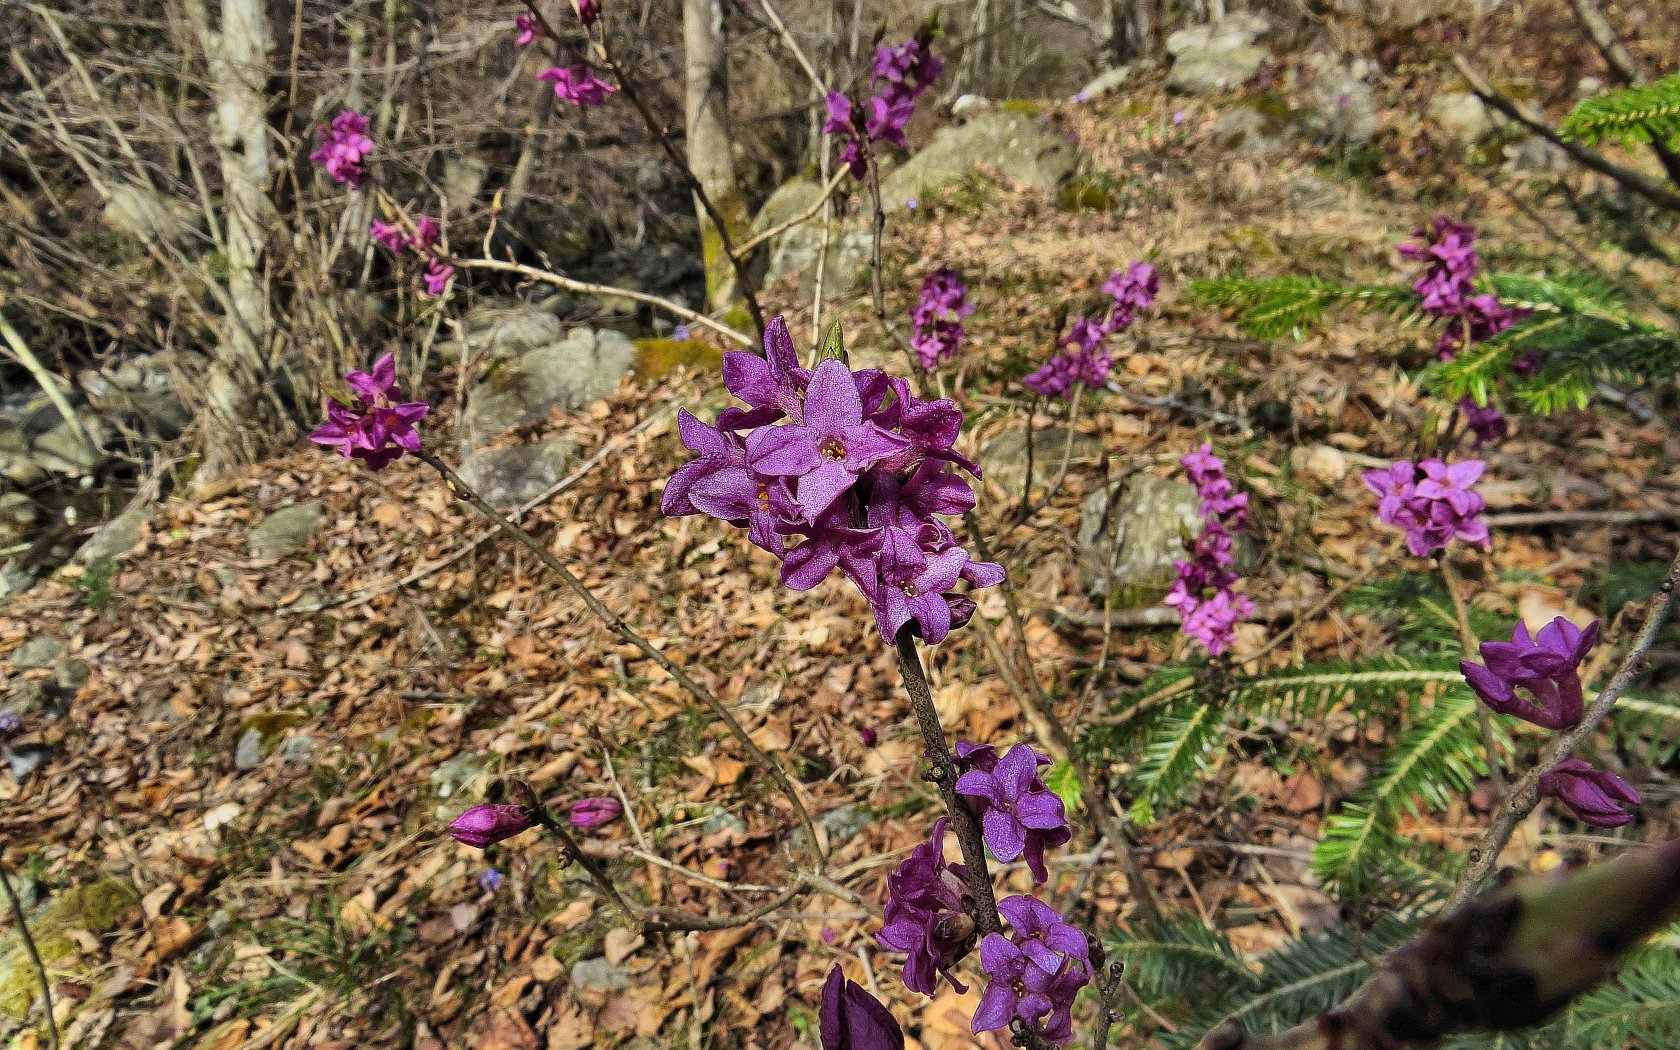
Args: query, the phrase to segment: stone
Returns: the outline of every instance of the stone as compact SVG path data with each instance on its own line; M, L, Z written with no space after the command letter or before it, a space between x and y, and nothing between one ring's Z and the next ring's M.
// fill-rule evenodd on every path
M260 765L264 757L263 733L254 727L244 731L237 740L234 759L236 768L243 771L253 769Z
M603 992L617 992L626 990L629 986L629 974L626 968L609 963L603 956L579 961L571 969L571 984L576 989Z
M1517 142L1503 146L1504 168L1516 172L1539 173L1556 173L1569 171L1573 165L1569 155L1561 148L1538 135L1530 135Z
M263 558L281 557L295 552L306 546L325 521L324 505L316 500L281 508L271 513L248 534L247 541L248 552L254 557Z
M194 211L181 201L161 195L151 188L129 183L119 183L110 187L109 196L100 214L101 221L113 229L138 241L146 242L162 240L177 243L183 240L194 218Z
M11 663L14 669L21 670L35 669L49 667L61 657L66 649L66 643L61 639L49 634L41 634L30 638L15 650L11 656Z
M846 805L829 811L820 818L820 824L828 834L831 844L837 845L855 837L868 827L874 820L872 813L861 807Z
M1093 491L1084 501L1078 533L1079 568L1087 592L1098 596L1108 587L1117 608L1141 607L1158 603L1176 579L1175 563L1187 557L1185 538L1200 534L1202 523L1199 498L1193 486L1180 481L1145 475L1123 479L1110 488Z
M994 107L995 103L987 97L971 93L967 93L958 97L951 107L952 116L962 119L988 110Z
M1303 117L1306 124L1320 139L1342 144L1366 144L1373 139L1378 128L1377 103L1372 86L1365 79L1372 71L1362 58L1346 64L1337 54L1316 53L1308 57L1305 64L1314 74Z
M1078 101L1091 101L1111 93L1127 83L1132 77L1134 70L1132 65L1122 65L1105 71L1087 83L1074 97Z
M1074 431L1070 452L1068 430L1059 426L1045 426L1041 423L1032 434L1034 485L1043 486L1053 480L1065 455L1076 466L1090 463L1103 453L1103 445L1097 437ZM1004 432L986 442L982 449L980 458L987 482L996 482L1012 500L1019 498L1026 474L1026 428Z
M1079 152L1067 137L1027 114L1000 109L982 113L960 126L946 127L937 132L925 147L881 180L882 206L889 212L901 210L911 198L919 198L961 179L982 164L1006 180L1049 194L1074 173L1079 161Z
M0 493L0 546L12 546L25 538L40 518L39 508L26 493L9 491Z
M1236 106L1221 113L1210 130L1211 139L1227 152L1242 155L1255 155L1272 152L1285 146L1287 126L1270 118L1250 106Z
M561 342L565 337L565 327L550 307L562 304L549 300L541 304L517 304L512 306L491 303L476 307L463 318L467 357L477 359L506 359L518 357L529 351ZM464 344L457 339L438 344L439 355L448 360L460 360Z
M442 183L450 214L459 214L471 210L485 184L489 171L488 163L479 158L467 156L451 155L444 160Z
M461 754L440 764L429 776L429 784L436 797L444 800L459 801L459 796L466 794L488 775L484 758L473 754Z
M576 445L568 439L555 439L534 443L474 452L462 461L459 474L493 506L504 507L520 504L539 495L560 479L573 460Z
M105 429L98 419L83 415L80 420L85 431L94 444L91 448L67 421L61 421L32 441L31 457L35 463L49 471L72 476L84 475L94 470L104 458L99 449L105 439Z
M1347 457L1343 452L1329 445L1318 445L1309 450L1303 458L1302 466L1306 473L1328 487L1337 484L1347 476L1349 469Z
M287 738L281 747L280 751L283 762L295 764L308 764L314 761L316 749L316 743L313 737L303 734L298 734Z
M552 409L572 410L611 393L631 367L635 351L628 338L615 331L576 327L562 341L528 351L513 361L493 366L470 392L464 419L467 449L476 449L510 429L544 422Z
M825 293L848 294L861 292L866 286L872 248L871 232L860 222L844 223L833 220L829 225L828 247L824 272ZM766 284L797 274L802 298L813 294L818 257L823 252L823 225L819 216L787 230L769 241L765 279ZM821 186L810 179L794 178L771 194L753 221L750 232L755 235L774 228L803 214L821 197Z
M50 755L50 751L44 747L27 746L14 749L5 749L5 756L9 772L15 781L21 784L41 766Z
M93 564L114 559L138 545L142 528L149 516L149 507L139 506L129 509L99 527L74 555L74 560L83 564Z
M1168 75L1167 87L1186 94L1208 94L1239 88L1258 72L1269 53L1254 43L1270 26L1263 16L1248 11L1229 14L1213 23L1178 30L1168 37L1166 47L1174 60Z
M1447 92L1433 96L1425 109L1430 122L1454 140L1466 145L1472 144L1494 130L1498 121L1497 116L1485 106L1477 96L1469 92Z

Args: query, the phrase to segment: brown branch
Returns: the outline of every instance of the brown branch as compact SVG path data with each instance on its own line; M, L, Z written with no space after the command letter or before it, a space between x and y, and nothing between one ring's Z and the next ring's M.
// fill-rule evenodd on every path
M1596 152L1563 137L1537 114L1517 104L1493 88L1468 62L1462 55L1455 55L1452 62L1482 102L1561 149L1582 166L1606 176L1625 188L1666 209L1680 211L1680 193L1665 188L1638 172L1614 163Z
M726 726L754 762L770 776L788 799L803 825L819 868L827 860L814 824L793 783L779 764L756 744L728 706L637 632L607 606L539 541L524 529L510 522L431 451L423 450L416 455L442 477L452 493L468 503L502 532L529 550L575 594L595 617L613 632L659 666L695 699L708 707Z
M748 253L759 245L770 240L792 228L808 221L813 218L827 206L831 198L848 176L849 172L841 168L825 186L820 197L804 212L774 227L755 235L735 249L742 254Z
M478 259L452 258L447 261L459 268L484 270L511 273L574 292L622 297L657 307L693 323L706 327L742 346L755 347L758 342L751 337L709 317L669 300L640 291L580 281L527 265L486 258Z
M1680 520L1680 507L1623 511L1564 511L1518 512L1488 515L1483 519L1490 528L1506 528L1558 524L1592 524L1621 525Z
M12 915L18 929L19 936L26 950L40 986L50 1039L53 1050L60 1050L60 1035L56 1020L50 982L41 955L30 931L19 899L4 868L0 866L0 884L4 889Z
M1110 965L1105 978L1099 988L1098 1014L1092 1040L1092 1050L1106 1050L1112 1025L1120 1018L1118 1003L1125 984L1123 963L1116 961Z
M1644 669L1645 658L1670 613L1676 587L1680 585L1680 554L1677 554L1646 616L1646 620L1614 676L1594 700L1578 725L1560 734L1541 760L1513 786L1480 842L1470 851L1469 861L1454 889L1450 904L1455 907L1469 900L1496 866L1498 858L1517 827L1539 804L1539 777L1572 754L1585 738L1594 732L1610 712L1619 697Z

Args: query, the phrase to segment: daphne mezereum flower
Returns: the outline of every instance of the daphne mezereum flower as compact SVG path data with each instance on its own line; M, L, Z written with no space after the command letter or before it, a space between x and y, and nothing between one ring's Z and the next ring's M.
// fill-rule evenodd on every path
M543 28L540 22L530 15L526 14L515 15L514 22L517 32L515 47L524 47L530 44L536 39L545 35Z
M424 402L399 402L395 389L395 365L393 355L387 353L379 358L370 372L353 371L344 378L356 397L349 406L335 399L329 400L326 421L309 435L312 442L337 449L342 456L363 460L371 469L380 469L406 452L417 453L422 449L417 426L430 410Z
M421 278L427 294L433 297L440 297L445 294L455 273L455 268L440 258L432 258Z
M1240 578L1234 570L1235 556L1234 534L1244 529L1248 511L1248 495L1237 491L1225 472L1224 462L1213 453L1211 445L1205 443L1179 460L1199 494L1204 528L1191 547L1191 559L1175 563L1177 578L1163 603L1178 609L1184 633L1198 640L1213 655L1217 656L1230 647L1236 624L1254 613L1253 600L1230 589Z
M617 819L623 812L622 804L615 798L608 796L600 796L580 800L570 805L568 817L570 824L580 829L589 830L603 826Z
M907 953L902 977L907 988L930 996L936 994L939 976L943 975L960 994L968 989L950 972L974 947L975 924L968 912L964 865L947 863L942 849L949 818L936 819L929 839L918 845L888 878L888 894L878 941L888 948Z
M1050 906L1032 896L1018 895L999 901L998 909L1012 927L1012 939L997 933L987 934L980 944L981 967L988 984L970 1025L975 1034L1004 1028L1017 1018L1047 1042L1063 1044L1072 1038L1071 1010L1079 990L1091 980L1089 946L1083 933L1069 923Z
M538 74L538 79L552 84L556 97L579 107L592 107L604 104L608 95L617 92L617 87L597 77L589 66L581 63L565 67L551 67Z
M978 476L978 467L955 449L963 413L951 401L916 398L905 379L872 369L854 372L840 360L828 359L812 369L801 368L784 320L777 316L766 326L763 357L738 351L724 355L724 386L747 406L725 409L712 427L683 412L678 423L684 446L698 455L669 478L660 507L669 516L702 513L748 528L752 543L782 558L782 581L795 591L816 587L838 568L868 599L883 637L890 642L908 628L932 644L973 617L974 601L953 589L961 582L975 588L1001 581L1001 567L973 561L938 516L962 513L974 505L973 488L950 467Z
M1465 419L1467 427L1474 435L1474 448L1479 449L1484 445L1502 440L1507 436L1509 425L1506 416L1491 404L1485 406L1479 405L1471 397L1464 397L1458 404L1458 409Z
M821 1050L903 1050L904 1038L901 1029L886 1007L859 985L844 978L841 967L835 964L825 982L819 1016L819 1037Z
M317 134L317 147L310 155L311 161L321 167L335 183L356 188L361 186L367 174L362 163L374 148L373 140L367 136L368 120L363 114L350 110L344 110L335 116L328 126L320 129Z
M572 0L574 8L581 23L586 26L592 25L599 19L601 8L600 0Z
M1378 519L1404 531L1409 550L1418 558L1445 549L1454 539L1475 545L1488 546L1489 530L1481 515L1486 503L1472 488L1484 472L1485 464L1476 458L1449 464L1435 458L1415 465L1409 460L1398 460L1388 468L1367 471L1363 476L1366 486L1379 496Z
M1510 642L1491 641L1481 643L1480 650L1484 663L1461 660L1460 670L1480 699L1496 712L1511 715L1552 730L1570 729L1579 723L1584 711L1583 690L1578 667L1597 641L1600 623L1596 620L1583 630L1559 615L1531 638L1526 625L1519 621Z
M980 810L983 838L997 859L1007 864L1024 855L1035 884L1047 881L1048 873L1044 861L1044 847L1065 844L1071 837L1062 800L1046 786L1038 774L1041 756L1029 745L1020 742L999 758L989 771L977 765L961 775L955 786L956 792L972 800Z
M1438 316L1454 315L1460 312L1474 289L1473 281L1479 270L1479 260L1475 247L1476 231L1473 226L1457 222L1445 216L1438 216L1430 229L1419 228L1415 233L1422 243L1403 243L1398 250L1403 259L1428 263L1427 267L1414 281L1413 288L1421 297L1423 310Z
M415 234L410 242L410 246L420 253L427 253L438 241L441 234L440 226L437 220L429 217L422 217L417 221Z
M369 231L371 238L390 251L396 254L400 252L408 245L408 238L399 225L387 224L376 218L371 221Z
M1070 348L1053 356L1041 367L1023 379L1023 383L1037 394L1047 397L1071 397L1075 386L1081 383L1093 389L1102 389L1112 368L1112 358L1105 346L1109 338L1133 324L1139 314L1153 304L1159 288L1158 273L1152 265L1139 261L1131 263L1126 270L1112 272L1103 287L1113 300L1099 316L1081 316L1075 319L1062 342Z
M1638 791L1617 775L1597 768L1583 759L1571 758L1560 762L1539 778L1540 795L1559 798L1584 822L1597 827L1617 827L1630 823L1634 818L1633 808L1643 803Z
M931 369L957 353L964 335L962 319L973 313L975 307L966 300L966 287L956 272L948 267L936 270L924 279L918 301L911 313L913 332L910 342L924 370Z
M480 804L469 808L457 817L448 827L449 834L457 841L469 846L482 849L528 830L537 823L523 806L508 804Z

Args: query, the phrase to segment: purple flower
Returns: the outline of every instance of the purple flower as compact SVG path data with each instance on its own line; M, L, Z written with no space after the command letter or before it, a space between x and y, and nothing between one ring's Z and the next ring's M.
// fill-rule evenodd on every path
M1475 435L1474 447L1479 450L1483 445L1504 439L1508 433L1508 422L1504 414L1490 404L1485 406L1478 405L1472 398L1464 397L1458 404L1458 409L1464 417L1469 430Z
M1239 578L1235 571L1234 534L1246 527L1248 494L1237 492L1226 474L1223 462L1206 443L1181 458L1180 463L1198 491L1205 527L1192 546L1190 560L1174 563L1179 576L1163 602L1179 611L1183 632L1201 642L1211 655L1220 655L1231 645L1236 624L1254 613L1252 600L1231 590Z
M1437 350L1442 360L1450 360L1462 346L1485 341L1526 319L1533 313L1530 309L1504 306L1490 293L1469 298L1457 313L1446 317L1446 323L1437 341Z
M17 732L21 726L21 720L18 715L12 712L0 713L0 736L9 736Z
M1047 882L1048 874L1043 857L1044 847L1062 845L1072 838L1061 799L1049 790L1037 773L1040 755L1030 746L1021 742L1010 749L989 771L974 767L961 775L955 787L957 793L974 800L980 814L984 840L997 859L1008 864L1024 854L1035 883Z
M432 258L426 270L422 275L422 282L425 287L427 294L433 297L440 297L445 294L456 269L440 258Z
M691 337L691 330L687 324L679 324L673 329L672 338L680 342L688 341Z
M396 253L401 252L408 243L408 238L399 226L385 223L375 218L370 224L370 236L389 251Z
M423 253L428 252L439 240L441 233L441 229L437 220L427 217L421 217L416 224L416 232L410 244L416 251Z
M1397 461L1388 468L1366 471L1363 481L1379 498L1378 519L1405 532L1408 548L1419 558L1444 549L1455 539L1475 545L1487 546L1490 540L1487 525L1480 516L1486 505L1481 496L1471 489L1486 468L1482 460L1465 460L1449 465L1436 458L1416 465L1406 460ZM1418 478L1418 466L1422 467L1424 478Z
M1174 126L1178 126L1182 124L1186 118L1186 113L1182 110L1178 110L1173 113L1171 121Z
M807 521L813 521L856 482L860 474L879 461L909 446L907 441L863 419L862 402L854 376L844 363L832 359L823 361L812 374L803 409L803 422L784 426L761 428L748 436L746 457L754 470L765 475L797 478L796 500Z
M1501 305L1493 294L1474 295L1479 265L1475 228L1442 216L1435 218L1432 229L1419 229L1414 234L1423 241L1400 245L1399 254L1407 260L1427 262L1427 268L1414 280L1413 287L1420 297L1422 310L1446 322L1436 345L1441 359L1450 360L1463 345L1487 340L1527 318L1533 311Z
M1112 366L1112 358L1105 348L1109 337L1130 326L1140 312L1152 305L1159 289L1159 277L1154 267L1145 262L1133 262L1125 271L1113 271L1102 287L1114 301L1101 317L1081 316L1075 319L1063 341L1070 349L1054 356L1022 381L1028 388L1045 397L1070 397L1076 384L1082 383L1095 390L1105 385Z
M878 739L878 732L873 726L864 726L859 731L860 740L865 747L874 747Z
M1130 326L1138 313L1152 306L1159 291L1159 276L1155 267L1145 262L1135 261L1125 271L1113 271L1102 289L1114 299L1114 306L1104 327L1110 333Z
M1013 929L1013 940L997 933L987 934L980 944L981 966L989 982L970 1025L975 1034L1004 1028L1017 1018L1046 1041L1060 1045L1072 1037L1071 1010L1079 989L1089 982L1091 975L1088 943L1083 933L1065 921L1059 913L1033 896L1016 895L999 902L998 908Z
M1600 623L1596 620L1583 631L1560 615L1540 630L1536 639L1530 636L1525 624L1518 622L1511 642L1484 641L1479 648L1485 664L1462 660L1459 669L1478 696L1496 712L1513 715L1534 724L1556 730L1568 729L1578 724L1583 714L1584 700L1579 665L1597 641ZM1528 693L1529 699L1517 695L1518 688Z
M905 132L914 111L915 99L909 96L874 96L865 103L865 132L871 140L889 142L901 148L907 147Z
M1584 759L1570 758L1559 763L1539 778L1540 795L1560 798L1583 822L1596 827L1616 827L1626 825L1633 820L1632 808L1642 804L1640 793L1620 777L1607 771L1597 769Z
M416 425L429 413L429 406L422 402L397 402L396 397L394 356L388 353L377 359L371 372L353 371L344 378L357 397L349 406L333 398L327 405L327 420L309 435L312 442L337 449L343 457L361 459L372 469L380 469L406 452L417 453L422 448Z
M467 809L449 825L448 831L455 840L466 845L482 849L518 834L534 826L536 822L523 806L507 804L480 804Z
M936 994L938 978L943 975L960 994L968 990L950 971L974 948L974 923L966 908L973 902L965 895L965 866L945 862L942 846L949 818L941 817L934 823L929 840L918 845L888 878L888 895L884 910L884 924L877 938L883 946L907 953L903 977L906 988L931 996Z
M623 813L623 807L617 799L609 796L600 796L579 800L569 807L568 819L572 826L586 831L601 827L617 819Z
M901 1029L886 1007L857 984L845 979L840 966L835 964L824 984L819 1021L819 1036L822 1050L902 1050L905 1043Z
M617 87L595 76L594 71L585 64L579 63L566 67L551 67L538 74L537 79L551 83L556 97L579 107L592 107L604 104L608 95L617 92Z
M343 110L334 117L329 126L318 130L316 148L310 155L311 161L322 168L335 183L360 188L367 174L361 163L374 150L374 143L366 134L368 123L366 116L351 110Z
M672 516L704 512L747 527L753 543L782 558L781 580L793 590L813 589L838 567L868 599L885 640L909 628L934 643L972 618L976 604L955 586L988 587L1003 579L1000 566L972 561L939 516L964 513L975 505L973 489L945 465L953 464L978 476L978 467L955 449L963 414L951 401L915 398L907 381L878 370L852 372L841 360L823 360L814 371L801 368L783 318L774 318L765 329L765 357L739 352L724 355L724 385L748 407L726 409L712 427L682 411L678 426L684 445L698 456L671 476L661 500L661 511Z
M914 331L910 342L924 370L930 370L956 353L965 334L961 319L973 313L974 307L966 301L966 288L957 273L949 268L941 268L929 274L922 284L919 299L911 314Z
M876 51L873 69L874 77L918 94L927 89L943 72L943 63L921 40L913 38L897 46L880 45Z
M1074 385L1079 379L1078 363L1075 354L1061 353L1052 357L1041 367L1023 379L1023 384L1042 397L1069 397Z
M545 35L542 24L529 15L521 14L515 16L514 21L515 26L518 31L515 42L516 47L524 47L530 44L536 39Z
M493 894L500 888L504 881L504 875L497 869L492 867L485 870L478 879L479 886L485 891Z
M586 27L594 24L599 18L601 6L599 0L573 0L573 5L580 21Z

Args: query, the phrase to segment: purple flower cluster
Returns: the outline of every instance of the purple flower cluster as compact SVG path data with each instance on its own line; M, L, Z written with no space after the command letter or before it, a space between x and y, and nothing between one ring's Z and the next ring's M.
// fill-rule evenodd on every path
M551 67L538 74L537 79L551 83L556 97L573 105L581 107L592 107L604 104L608 95L618 92L617 87L599 78L587 64L579 63L565 67Z
M1159 277L1155 268L1146 262L1133 262L1125 271L1113 271L1102 288L1113 301L1100 319L1083 316L1075 320L1064 342L1070 349L1059 353L1022 381L1028 388L1045 397L1069 397L1078 382L1097 390L1103 386L1112 367L1112 358L1105 348L1108 338L1133 324L1138 314L1152 305L1159 290Z
M1236 623L1254 613L1253 600L1230 589L1239 578L1234 569L1234 535L1245 528L1248 509L1248 494L1237 492L1226 474L1222 461L1207 443L1179 460L1199 493L1204 527L1192 546L1190 560L1175 563L1178 577L1163 603L1178 609L1184 633L1199 640L1215 657L1224 652L1232 640Z
M371 469L379 469L406 453L418 453L422 447L416 424L428 414L429 406L423 402L399 402L395 390L395 367L393 354L387 353L376 361L371 372L351 371L344 379L356 396L350 405L330 398L327 408L327 420L309 435L312 442L337 449L343 457L363 460Z
M921 287L919 299L911 314L914 330L910 341L924 370L930 370L957 353L964 335L962 319L972 314L975 308L966 299L966 287L956 272L949 268L940 268L927 276Z
M1431 459L1415 465L1409 460L1399 460L1387 468L1368 471L1363 476L1366 486L1379 497L1378 519L1405 532L1408 549L1420 557L1445 549L1453 539L1485 547L1489 542L1488 527L1480 516L1486 502L1472 488L1486 468L1482 460L1464 460L1450 465L1439 459Z
M960 580L978 588L1002 582L1003 570L996 564L973 561L938 516L961 514L976 505L972 488L950 465L978 477L979 467L954 449L963 414L951 401L915 398L907 381L873 369L854 372L840 360L823 360L814 370L800 367L785 321L778 316L765 328L765 357L738 351L724 355L724 386L749 407L726 409L711 427L685 411L678 413L682 444L699 456L671 476L662 498L662 512L671 516L704 513L746 528L751 542L782 559L781 582L795 590L813 589L838 567L870 601L882 635L890 644L908 624L928 643L936 643L973 616L974 600L954 590Z
M1476 228L1439 215L1429 229L1420 228L1414 233L1422 242L1401 244L1398 251L1404 260L1427 263L1425 270L1414 280L1413 287L1421 298L1422 310L1446 322L1436 345L1441 359L1450 360L1464 345L1484 341L1526 319L1532 311L1503 305L1493 294L1476 294L1475 279L1479 271L1479 258L1475 248Z
M1508 435L1509 425L1504 414L1490 404L1485 406L1478 405L1472 398L1464 397L1458 404L1459 410L1464 417L1468 428L1474 436L1474 448L1479 449L1487 444L1502 440Z
M872 80L878 87L876 94L860 104L844 93L830 91L826 97L827 115L823 133L842 138L839 159L855 178L862 178L867 170L867 142L887 141L901 148L906 146L905 131L913 114L916 101L943 72L943 62L929 50L928 42L918 37L895 46L881 45L876 50Z
M1638 791L1617 775L1597 768L1587 761L1576 757L1559 762L1539 778L1539 789L1541 796L1560 798L1583 822L1596 827L1618 827L1630 823L1634 816L1633 809L1643 803Z
M514 22L517 33L515 47L525 47L546 34L540 22L530 15L521 14L515 16Z
M440 297L445 293L456 269L433 250L439 239L441 231L437 221L423 216L418 222L413 237L406 235L400 226L373 219L370 225L370 234L374 240L393 253L399 253L410 248L427 260L427 267L421 277L429 296Z
M366 116L353 110L341 110L326 127L317 130L317 147L310 155L310 160L323 169L334 182L359 189L367 174L362 162L374 150L374 141L367 135L368 123Z
M1045 848L1063 845L1071 839L1062 800L1043 783L1037 767L1050 764L1050 758L1022 742L1000 757L995 746L958 742L957 761L962 772L955 786L955 792L966 797L980 818L984 841L999 861L1008 863L1024 856L1035 884L1043 884L1049 878L1044 859Z
M1477 695L1495 712L1512 715L1544 728L1561 731L1578 725L1584 710L1583 688L1579 676L1579 665L1596 642L1600 626L1596 620L1584 630L1559 615L1531 638L1525 624L1518 622L1510 642L1491 641L1481 643L1480 652L1485 664L1462 660L1460 670ZM1516 695L1519 689L1528 694L1527 698Z
M1085 935L1045 903L1032 896L1016 895L1000 901L997 907L1012 928L1012 936L989 932L980 943L981 968L989 980L970 1027L975 1034L1004 1028L1016 1018L1046 1041L1061 1044L1072 1038L1071 1009L1079 990L1091 980L1090 948Z
M969 910L973 903L965 888L966 867L944 861L943 844L949 818L941 817L934 823L929 840L917 846L888 878L888 896L878 940L885 947L907 953L902 977L907 988L931 996L936 992L938 979L942 974L960 994L968 990L950 971L974 948L975 926Z
M598 20L600 13L600 0L573 0L573 5L580 21L585 26L591 26Z

